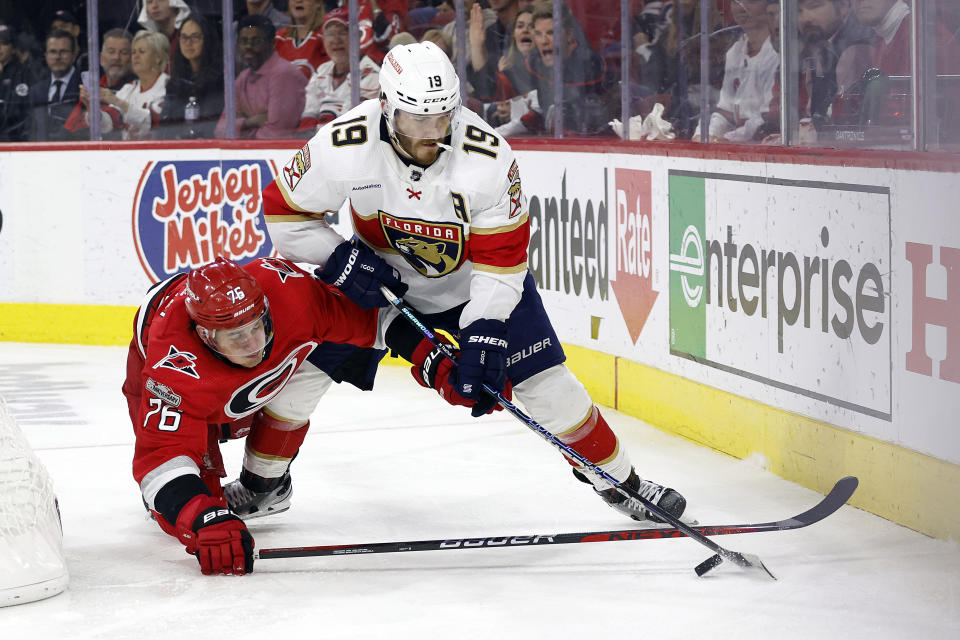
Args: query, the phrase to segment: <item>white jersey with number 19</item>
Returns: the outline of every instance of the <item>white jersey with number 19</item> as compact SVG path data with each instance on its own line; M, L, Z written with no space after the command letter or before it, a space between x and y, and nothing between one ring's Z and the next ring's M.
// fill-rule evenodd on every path
M323 265L342 238L324 219L348 201L343 213L350 215L356 235L396 269L410 289L404 298L424 313L437 313L467 302L460 319L461 328L478 318L506 319L519 301L527 268L528 213L512 148L482 120L465 108L454 117L451 132L437 160L427 168L402 160L391 144L378 100L368 100L322 127L312 139L294 155L264 192L265 217L273 243L287 259Z

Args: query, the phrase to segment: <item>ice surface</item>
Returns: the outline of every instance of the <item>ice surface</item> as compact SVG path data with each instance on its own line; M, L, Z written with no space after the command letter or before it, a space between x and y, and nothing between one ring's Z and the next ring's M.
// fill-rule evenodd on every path
M98 639L491 638L560 639L579 637L640 638L960 638L960 545L934 540L849 506L823 522L799 531L722 537L715 540L731 549L758 554L780 580L760 581L728 565L699 580L692 569L711 553L686 539L258 561L252 576L202 576L195 560L145 516L130 470L133 436L121 391L126 348L0 344L0 391L54 479L61 506L71 584L65 594L43 601L0 610L0 639ZM512 417L499 414L477 420L414 384L404 368L383 367L372 394L337 386L321 401L294 471L293 507L288 512L250 523L258 548L543 533L629 528L630 524L576 481L556 452ZM658 431L608 408L603 412L628 449L640 474L680 490L702 525L778 520L807 509L821 496L764 471L756 460L738 461ZM238 473L243 442L223 445L230 477Z

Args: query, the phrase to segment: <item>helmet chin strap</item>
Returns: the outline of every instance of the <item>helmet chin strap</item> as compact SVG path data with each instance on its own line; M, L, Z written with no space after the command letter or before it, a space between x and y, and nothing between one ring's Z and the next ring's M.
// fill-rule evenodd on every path
M399 139L396 131L392 124L393 116L391 115L384 114L384 118L386 123L386 127L389 135L391 144L396 151L404 157L409 160L416 162L416 159L409 153L405 150Z

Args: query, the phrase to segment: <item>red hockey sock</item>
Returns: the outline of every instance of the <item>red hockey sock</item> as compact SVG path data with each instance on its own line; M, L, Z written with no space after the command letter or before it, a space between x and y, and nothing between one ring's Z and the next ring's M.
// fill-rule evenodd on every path
M289 429L292 423L274 418L262 410L257 415L246 442L246 449L261 458L281 458L290 459L296 454L303 442L309 427L309 421L293 430Z
M591 462L598 465L609 461L616 455L618 448L618 439L596 407L594 405L589 416L575 428L557 436L559 440ZM581 466L575 461L567 457L568 462L574 466Z

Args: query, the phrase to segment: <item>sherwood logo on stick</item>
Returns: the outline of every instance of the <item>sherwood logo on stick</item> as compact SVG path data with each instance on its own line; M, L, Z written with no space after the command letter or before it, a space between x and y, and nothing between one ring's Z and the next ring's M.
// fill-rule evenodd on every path
M889 196L887 188L672 171L669 180L670 349L672 354L824 402L889 420L891 412L890 265L890 223Z

